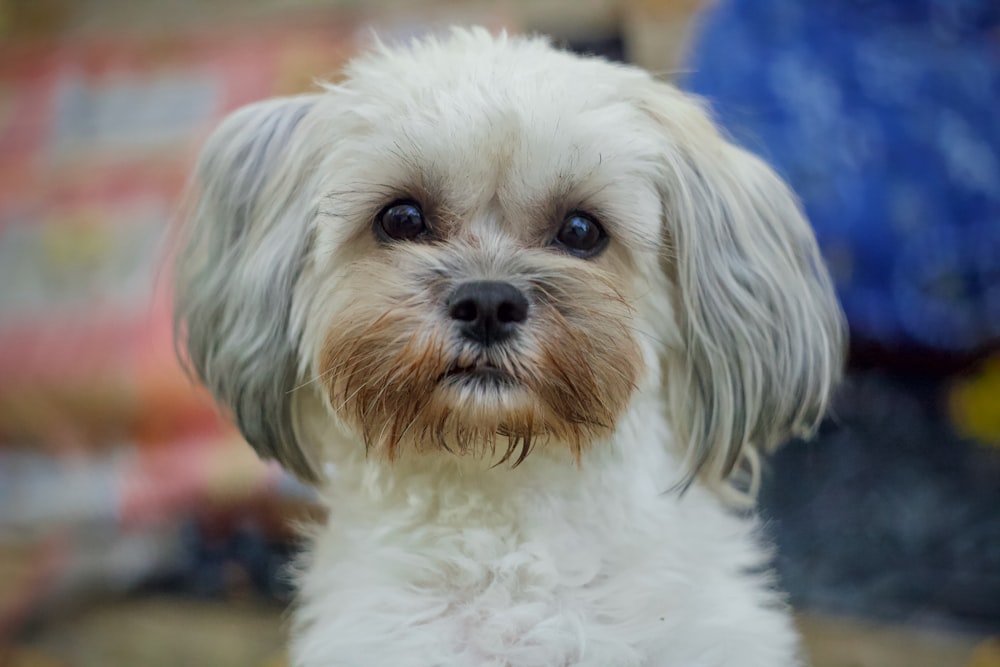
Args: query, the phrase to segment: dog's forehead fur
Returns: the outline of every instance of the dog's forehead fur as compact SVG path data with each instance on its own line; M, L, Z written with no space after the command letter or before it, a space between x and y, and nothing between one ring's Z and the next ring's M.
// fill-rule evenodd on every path
M330 88L316 115L334 137L325 160L323 188L338 216L350 218L352 207L367 214L396 197L416 197L427 207L441 207L460 230L484 236L499 230L530 246L545 242L568 211L585 210L599 217L615 240L636 252L655 250L660 233L660 204L654 184L662 143L651 129L654 122L629 99L636 85L649 77L642 72L596 59L576 57L553 49L545 40L509 40L474 31L454 34L447 50L435 41L418 42L406 49L380 49L357 60L347 68L347 79ZM359 200L351 195L364 192L370 197Z

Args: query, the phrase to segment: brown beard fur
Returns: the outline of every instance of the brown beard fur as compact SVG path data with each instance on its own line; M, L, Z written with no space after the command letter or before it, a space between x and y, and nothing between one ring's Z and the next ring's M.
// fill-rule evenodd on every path
M319 359L326 389L334 409L362 434L367 450L394 461L404 447L421 452L440 450L493 458L501 451L497 464L519 465L539 442L564 443L578 460L582 450L596 439L610 434L633 392L642 362L630 328L630 310L624 299L607 284L604 274L593 270L575 279L564 277L534 280L534 305L521 342L491 360L512 379L504 386L465 386L448 376L458 362L471 355L454 339L445 317L436 320L433 300L421 295L380 307L372 305L372 291L337 316L341 324L329 331Z

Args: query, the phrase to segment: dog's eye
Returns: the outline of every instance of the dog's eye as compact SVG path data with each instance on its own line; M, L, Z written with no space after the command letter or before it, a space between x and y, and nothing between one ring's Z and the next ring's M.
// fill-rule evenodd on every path
M594 256L603 250L607 243L608 237L602 226L595 220L586 214L579 212L572 212L565 218L557 233L553 244L577 256L585 258Z
M376 232L387 240L415 240L424 236L428 230L421 209L416 203L409 201L397 201L383 209L379 214L377 218Z

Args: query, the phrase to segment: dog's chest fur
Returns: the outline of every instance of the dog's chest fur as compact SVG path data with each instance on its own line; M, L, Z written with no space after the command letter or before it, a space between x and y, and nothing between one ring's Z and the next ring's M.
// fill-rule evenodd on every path
M329 494L330 518L317 535L301 584L301 602L295 618L294 660L301 667L373 665L390 667L557 666L770 667L795 664L796 639L787 614L760 571L767 558L755 541L753 522L728 515L714 498L697 486L681 497L655 484L680 468L663 449L666 424L639 420L623 423L616 442L586 453L579 468L565 452L535 452L521 468L469 471L449 457L388 468L358 459L340 462Z

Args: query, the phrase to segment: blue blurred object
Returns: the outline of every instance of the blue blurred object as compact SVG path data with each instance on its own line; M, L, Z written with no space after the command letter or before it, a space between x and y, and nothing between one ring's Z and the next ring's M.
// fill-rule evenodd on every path
M769 160L801 196L832 272L855 338L891 348L906 347L946 353L967 353L994 346L1000 339L1000 1L986 0L723 0L705 16L692 55L685 87L708 98L723 125L738 142Z

